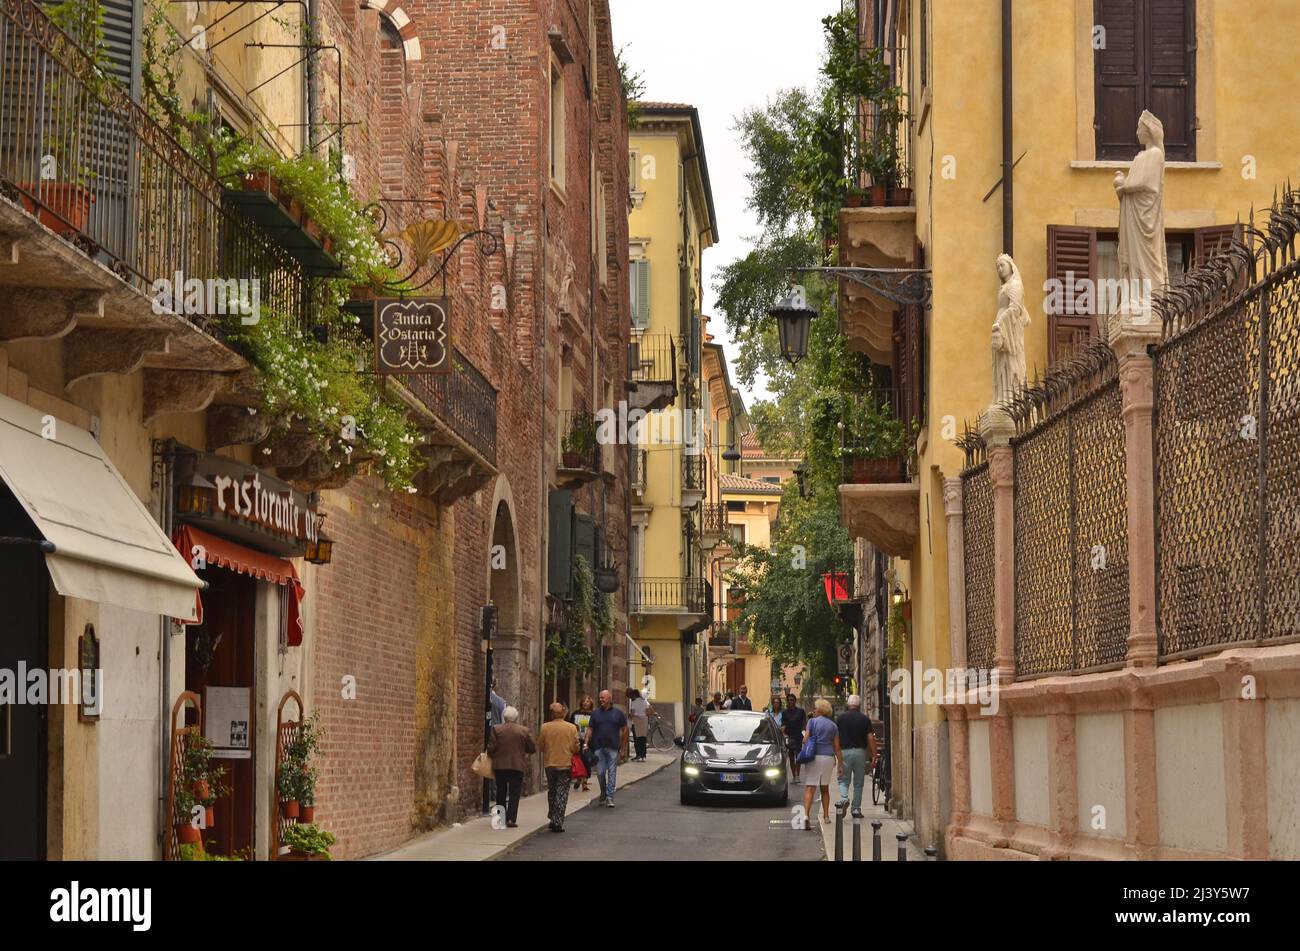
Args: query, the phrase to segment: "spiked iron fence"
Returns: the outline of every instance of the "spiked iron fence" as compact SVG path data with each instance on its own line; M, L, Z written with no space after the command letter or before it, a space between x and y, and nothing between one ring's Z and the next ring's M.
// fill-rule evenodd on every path
M1234 241L1156 301L1166 338L1154 351L1154 443L1159 651L1162 660L1190 657L1232 646L1262 645L1300 639L1300 353L1300 261L1296 252L1300 225L1300 193L1288 186L1274 203L1263 227L1255 227L1254 215Z

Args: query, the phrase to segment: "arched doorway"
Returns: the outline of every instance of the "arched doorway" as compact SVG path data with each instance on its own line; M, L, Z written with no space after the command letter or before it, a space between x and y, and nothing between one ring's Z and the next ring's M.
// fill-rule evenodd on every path
M490 599L497 609L498 631L512 633L519 629L519 575L517 547L512 516L508 502L503 498L497 504L494 516L489 557L490 580L489 587Z

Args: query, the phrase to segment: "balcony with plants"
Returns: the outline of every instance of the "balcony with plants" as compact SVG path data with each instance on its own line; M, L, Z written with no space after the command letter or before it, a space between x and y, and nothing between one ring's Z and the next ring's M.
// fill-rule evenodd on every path
M892 389L876 388L843 396L839 409L841 481L839 488L841 508L845 523L855 537L865 538L886 554L898 556L909 556L919 531L919 486L913 483L909 474L909 463L914 451L916 428L895 416L897 402Z
M597 437L598 429L594 414L586 410L565 410L560 415L561 437L559 463L557 467L557 481L561 488L574 488L591 482L599 478L601 470L600 460L601 450Z

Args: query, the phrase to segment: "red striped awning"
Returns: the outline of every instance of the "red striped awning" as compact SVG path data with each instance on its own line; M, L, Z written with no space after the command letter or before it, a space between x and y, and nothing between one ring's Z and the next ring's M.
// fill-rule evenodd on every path
M179 552L192 566L199 555L207 566L217 566L262 580L288 587L287 629L289 646L298 646L302 644L304 629L301 611L301 603L305 593L293 563L286 559L260 552L212 534L191 525L181 525L175 533L173 540ZM202 592L196 598L195 616L186 623L203 624Z

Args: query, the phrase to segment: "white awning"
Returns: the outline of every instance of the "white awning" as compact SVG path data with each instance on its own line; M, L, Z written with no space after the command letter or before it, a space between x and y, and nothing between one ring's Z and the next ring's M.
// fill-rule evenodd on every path
M89 433L63 420L57 420L8 397L0 396L0 476L54 550L45 557L56 591L65 596L101 602L155 614L184 618L193 616L196 592L205 587Z

